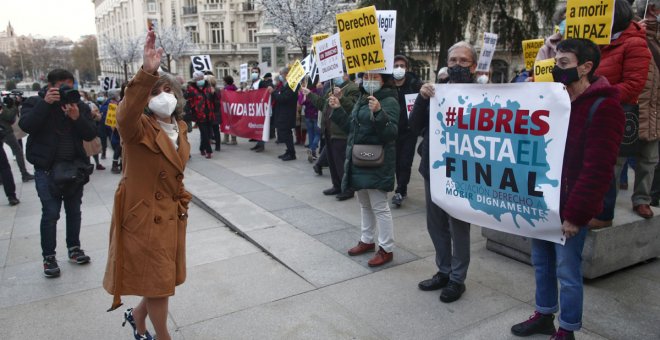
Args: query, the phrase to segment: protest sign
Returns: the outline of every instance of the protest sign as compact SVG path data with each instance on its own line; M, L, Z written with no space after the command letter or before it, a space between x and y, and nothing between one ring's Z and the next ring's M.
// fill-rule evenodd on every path
M267 89L257 89L259 90L241 92L233 91L222 91L222 98L221 111L222 117L221 132L241 137L265 141L269 140L271 109L270 94Z
M307 75L313 80L318 74L317 64L316 59L316 55L315 48L312 48L312 50L310 54L301 61L301 64L304 70L306 75Z
M406 94L405 97L407 113L408 118L410 118L410 115L413 109L415 101L418 95L418 93L413 93L415 94Z
M112 103L108 105L108 107L106 116L105 125L106 125L112 128L114 128L115 127L117 122L116 119L117 104Z
M495 52L498 36L497 34L486 32L484 32L484 39L482 47L477 65L476 72L489 72L492 59Z
M338 33L318 42L316 46L316 55L317 67L319 75L319 81L323 82L334 78L343 76L343 57L339 35Z
M194 71L212 71L211 65L211 59L209 55L198 55L194 56L190 56L192 65Z
M561 230L562 223L559 215L562 168L571 104L568 94L563 85L558 83L490 84L486 89L483 85L471 84L435 84L435 95L430 102L430 167L432 201L452 216L473 224L509 233L563 244L565 240Z
M588 39L599 45L609 45L611 40L614 15L614 6L615 0L568 0L566 11L566 25L564 38L583 38Z
M286 80L290 88L294 91L298 85L306 75L304 67L302 65L300 60L296 60L296 61L289 71L287 75Z
M248 80L248 64L246 63L247 64L242 64L238 67L240 67L240 82L247 82Z
M312 35L312 47L315 47L317 43L329 37L331 35L327 33L318 33L320 34L316 34Z
M553 82L554 80L552 73L555 63L555 58L540 60L535 62L534 67L534 82Z
M393 72L393 68L395 52L396 21L397 14L396 10L382 10L376 11L382 47L384 55L385 68L378 71L381 73L390 74Z
M101 86L104 91L108 91L108 90L116 88L120 88L120 86L119 82L116 78L107 76L102 78L102 86Z
M355 73L384 68L385 65L381 40L377 20L375 6L371 6L347 12L341 13L336 15L336 21L343 49L347 67L349 73Z
M545 43L544 39L533 39L531 40L526 40L522 41L522 46L525 63L525 70L531 71L534 66L535 61L539 50L543 47Z

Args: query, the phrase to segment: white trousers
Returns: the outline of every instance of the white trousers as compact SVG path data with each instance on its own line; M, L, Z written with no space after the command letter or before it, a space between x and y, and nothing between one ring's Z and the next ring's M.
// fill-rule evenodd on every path
M357 191L357 196L361 209L361 215L362 219L361 228L361 241L364 243L374 243L374 238L377 227L378 229L378 244L385 252L392 252L394 246L393 233L393 221L392 216L387 199L387 193L383 191L375 189L363 189Z

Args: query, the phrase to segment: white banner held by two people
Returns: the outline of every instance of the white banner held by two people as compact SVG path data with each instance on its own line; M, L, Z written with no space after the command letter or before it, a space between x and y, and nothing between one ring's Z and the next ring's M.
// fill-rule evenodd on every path
M562 221L559 216L562 166L570 114L570 99L562 83L522 83L495 85L461 84L443 84L435 85L436 96L430 100L430 160L431 192L433 201L452 216L473 224L509 233L563 244L565 240L561 230Z

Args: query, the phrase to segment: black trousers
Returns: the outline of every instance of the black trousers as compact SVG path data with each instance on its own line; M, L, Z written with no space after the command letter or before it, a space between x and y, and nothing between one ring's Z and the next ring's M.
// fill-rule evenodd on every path
M200 146L199 148L200 152L210 153L214 152L213 151L210 144L210 139L212 131L211 122L198 122L197 124L200 135Z
M341 184L344 173L344 164L346 156L346 146L347 142L346 139L338 139L330 138L325 140L327 141L325 149L326 149L328 164L330 171L332 183L333 187L337 188L341 188Z
M399 135L396 144L396 175L397 187L395 192L407 197L407 187L410 181L411 174L411 170L415 153L415 149L417 142L417 136L410 132L404 135Z
M16 189L11 167L3 147L3 143L0 141L0 177L2 181L3 188L7 198L12 198L16 197L15 191Z
M215 141L215 149L216 151L220 151L221 149L221 138L220 133L219 124L211 124L211 131L213 136L212 136Z
M286 153L295 156L295 151L293 137L292 129L282 129L278 128L277 130L277 134L280 141L280 142L285 143L286 147Z

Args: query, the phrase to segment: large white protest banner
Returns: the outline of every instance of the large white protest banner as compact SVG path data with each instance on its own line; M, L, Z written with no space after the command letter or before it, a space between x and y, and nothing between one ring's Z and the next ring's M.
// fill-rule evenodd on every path
M565 240L562 234L559 211L560 201L562 166L570 113L570 99L563 85L558 83L528 83L520 84L485 85L467 84L434 85L437 96L430 101L430 162L431 190L433 202L456 218L481 226L509 233L563 244Z
M242 64L238 67L240 67L240 82L247 82L248 80L248 64L246 63L244 64Z
M385 68L379 71L381 73L390 74L393 72L393 68L395 52L396 20L397 14L396 10L376 10L379 29L383 52L384 54Z
M334 78L343 76L343 56L339 34L337 33L316 43L316 55L317 67L319 74L319 81L323 82Z

